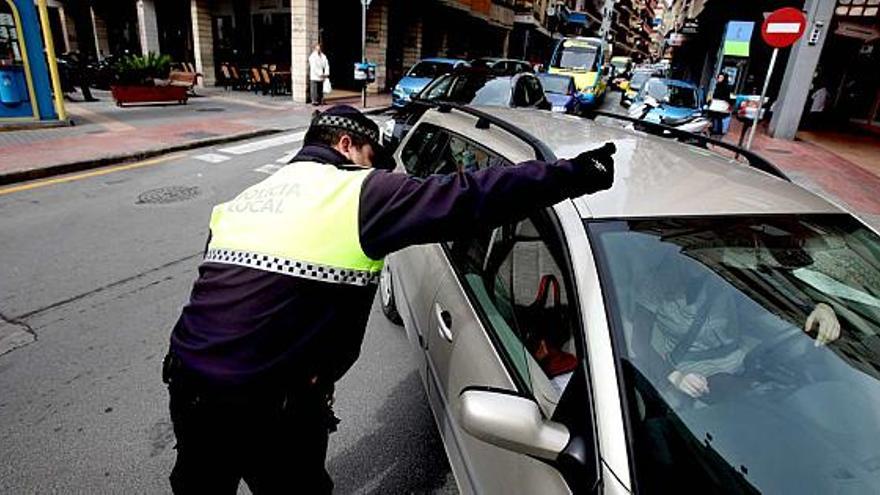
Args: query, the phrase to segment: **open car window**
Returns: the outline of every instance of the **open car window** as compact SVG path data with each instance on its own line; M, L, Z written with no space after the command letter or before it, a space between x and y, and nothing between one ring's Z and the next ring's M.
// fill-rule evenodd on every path
M470 239L449 244L451 257L482 316L484 325L493 336L499 353L504 357L511 371L535 398L548 416L552 414L579 363L574 336L577 326L570 303L571 298L567 291L565 275L551 250L547 239L532 220L527 219L517 223L504 226Z

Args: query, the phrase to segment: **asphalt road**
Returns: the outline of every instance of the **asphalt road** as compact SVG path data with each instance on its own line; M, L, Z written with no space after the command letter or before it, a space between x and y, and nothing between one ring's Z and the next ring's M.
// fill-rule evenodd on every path
M159 377L170 329L187 297L204 246L211 207L277 169L279 159L298 148L299 133L284 137L194 151L123 169L104 169L64 182L23 184L33 189L0 191L0 457L0 493L162 493L170 490L166 480L174 459L174 439L167 411L167 393ZM359 362L338 385L336 410L343 423L332 437L327 464L339 493L456 493L455 485L402 330L388 323L375 306Z

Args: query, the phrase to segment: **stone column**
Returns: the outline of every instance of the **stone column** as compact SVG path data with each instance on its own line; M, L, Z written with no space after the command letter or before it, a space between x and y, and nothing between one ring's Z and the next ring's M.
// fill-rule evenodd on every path
M504 29L502 35L503 39L502 44L502 53L504 57L509 57L509 53L511 33L511 29Z
M405 71L417 63L422 57L423 31L423 23L421 15L419 13L417 19L412 19L406 27L405 40L405 45L403 51L403 70Z
M374 94L386 90L387 70L388 32L389 9L388 0L373 0L367 14L367 32L366 55L368 61L376 64L376 81L368 86L368 92Z
M90 6L90 14L94 39L97 60L103 60L104 56L110 54L110 51L106 24L103 19L95 11L93 6Z
M318 42L319 34L319 17L318 0L291 0L291 61L292 83L292 97L295 102L304 103L308 101L309 82L308 71L308 58L314 44Z
M807 14L807 23L804 35L791 49L775 110L769 126L769 132L772 137L792 140L797 132L813 78L824 43L831 26L831 20L836 0L807 0L803 9ZM813 27L822 22L821 34L814 46L808 43Z
M58 6L56 11L58 11L64 46L62 47L56 47L56 50L63 48L64 52L68 52L72 51L72 44L71 42L68 24L68 20L63 6Z
M154 0L137 0L136 7L138 22L138 31L142 55L150 52L159 53L160 49L159 44L159 38L156 13Z
M214 85L216 81L215 74L213 41L212 24L212 20L208 0L190 0L191 15L193 39L193 50L194 54L196 71L202 75L201 82L201 86L210 86Z

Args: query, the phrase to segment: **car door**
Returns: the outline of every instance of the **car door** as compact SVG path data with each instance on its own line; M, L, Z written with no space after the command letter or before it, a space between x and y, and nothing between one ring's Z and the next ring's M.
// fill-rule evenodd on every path
M590 402L582 349L578 350L579 320L572 312L571 277L561 269L558 252L552 254L543 229L539 231L532 218L443 245L445 266L437 272L439 287L431 309L432 320L426 328L428 380L428 394L461 489L464 493L545 494L568 493L576 486L583 490L598 470L591 423ZM533 398L547 418L556 419L557 410L571 431L585 441L591 462L563 474L558 466L489 444L470 435L459 426L457 415L461 391L472 387L508 390ZM461 136L451 135L447 147L446 163L457 160L457 167L464 169L505 162L500 156ZM556 322L550 329L541 327L548 319ZM564 396L568 406L560 408Z

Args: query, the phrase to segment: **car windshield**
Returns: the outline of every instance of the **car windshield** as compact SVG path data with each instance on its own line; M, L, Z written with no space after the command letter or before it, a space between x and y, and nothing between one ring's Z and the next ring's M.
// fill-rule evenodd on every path
M500 106L510 106L511 94L511 79L507 77L501 77L488 80L480 87L475 92L468 102L475 105ZM462 99L470 94L471 88L462 89Z
M651 72L635 72L632 77L630 81L630 88L636 90L640 89L645 82L651 77Z
M555 66L564 69L582 69L593 70L598 50L594 47L567 47L562 50Z
M449 72L453 70L453 65L449 63L437 62L430 62L424 61L418 63L412 67L407 75L410 77L419 78L428 78L432 79L442 74Z
M540 77L540 80L545 92L565 95L570 93L571 78L567 77L560 77L546 76L544 77Z
M696 91L692 88L668 84L664 81L659 79L651 79L645 85L642 91L646 95L652 96L659 101L671 106L690 108L697 108L697 100Z
M447 74L431 82L421 93L420 97L427 100L443 100L457 103L494 106L510 106L510 99L511 83L509 77L497 77L487 72L463 72L456 74Z
M636 482L641 493L880 493L880 269L880 237L847 215L828 214L587 222L596 255L625 392Z

